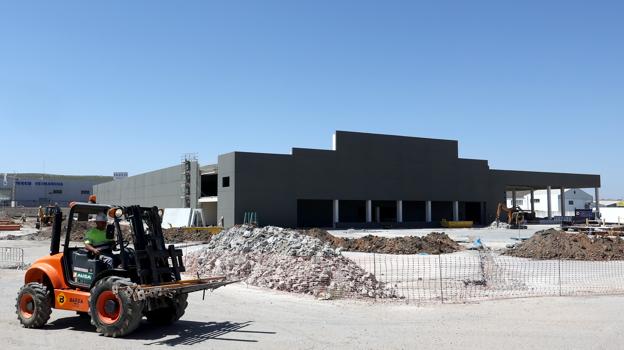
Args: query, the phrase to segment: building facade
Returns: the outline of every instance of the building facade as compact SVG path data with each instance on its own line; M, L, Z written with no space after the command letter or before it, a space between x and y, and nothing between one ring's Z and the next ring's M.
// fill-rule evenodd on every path
M498 202L506 203L506 192L530 191L566 188L600 188L600 176L596 175L499 170L491 169L486 160L458 158L458 141L338 131L334 136L332 150L293 148L291 154L274 154L243 152L233 152L220 155L216 165L194 167L193 193L198 197L190 206L203 209L208 222L222 222L226 226L241 224L251 212L260 224L288 227L377 227L383 226L402 227L437 226L440 220L471 220L479 224L487 224L494 220ZM95 186L95 192L99 198L120 202L132 200L131 193L142 188L146 176L153 179L152 191L147 191L144 198L154 205L165 207L175 205L176 193L164 191L168 181L156 179L168 172L170 168L125 179L124 189L119 189L114 182ZM184 184L177 165L178 188Z
M93 193L93 186L97 184L111 181L113 177L105 176L79 176L44 174L22 173L10 174L12 173L2 173L0 180L0 206L9 206L37 207L41 205L57 204L65 208L71 201L87 201L88 197Z
M146 206L156 206L164 208L181 208L190 207L195 208L201 194L196 192L200 189L199 167L197 161L193 160L182 164L138 175L112 181L93 186L93 191L99 202L122 205L131 205L136 204ZM185 203L187 199L185 193L186 188L190 189L188 197L189 203ZM188 169L188 176L184 176Z

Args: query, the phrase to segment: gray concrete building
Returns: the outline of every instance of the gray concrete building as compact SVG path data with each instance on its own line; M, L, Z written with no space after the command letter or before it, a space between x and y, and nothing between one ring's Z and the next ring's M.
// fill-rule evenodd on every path
M72 201L87 201L88 197L92 194L93 186L100 183L111 181L113 178L109 176L85 176L63 175L32 173L0 173L0 206L11 206L13 201L16 206L31 207L58 203L60 206L65 207Z
M486 224L494 220L497 204L506 201L506 191L572 188L593 188L599 201L600 175L536 172L490 169L487 160L465 159L458 157L458 141L338 131L334 136L332 150L293 148L291 154L275 154L236 152L219 155L217 164L201 167L193 161L165 169L95 186L94 191L101 201L124 204L135 203L165 207L184 207L201 208L208 223L217 223L221 217L226 227L242 223L247 213L256 213L259 224L292 227L376 227L383 226L404 227L437 226L441 219L454 220L471 220L479 224Z
M137 204L147 206L151 206L155 205L164 208L172 208L197 207L197 201L201 195L196 192L200 189L198 166L198 162L194 160L187 163L190 167L189 173L190 203L186 204L184 191L186 182L185 171L185 164L173 166L166 168L93 186L93 191L96 195L99 202L104 203L123 205Z

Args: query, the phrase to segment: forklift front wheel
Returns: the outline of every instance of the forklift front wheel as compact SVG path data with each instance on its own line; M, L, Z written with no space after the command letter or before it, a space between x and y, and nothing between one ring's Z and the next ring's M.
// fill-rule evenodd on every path
M115 295L113 292L113 285L120 282L129 283L129 279L115 276L111 276L98 281L91 291L89 302L91 317L91 323L95 326L97 331L103 335L109 337L119 337L124 336L134 331L139 325L142 318L143 310L143 303L133 300L129 295L122 293Z
M47 287L40 283L32 282L23 286L19 291L16 302L16 313L21 324L27 328L39 328L46 324L50 317L52 311L51 306L50 295Z

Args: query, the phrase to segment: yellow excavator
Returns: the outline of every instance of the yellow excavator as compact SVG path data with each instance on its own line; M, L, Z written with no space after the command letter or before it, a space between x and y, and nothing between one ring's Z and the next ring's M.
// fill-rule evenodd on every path
M496 215L496 226L499 226L501 214L504 212L507 213L507 221L508 227L521 228L524 226L520 225L525 222L525 218L526 214L520 207L516 206L508 209L505 203L500 202L498 205Z
M36 226L37 230L43 226L50 226L52 223L54 212L56 210L56 206L52 205L49 205L45 207L39 205Z

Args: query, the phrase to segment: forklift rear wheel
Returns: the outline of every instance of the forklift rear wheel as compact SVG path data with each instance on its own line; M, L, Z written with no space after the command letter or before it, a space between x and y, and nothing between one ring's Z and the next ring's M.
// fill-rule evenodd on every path
M124 336L134 331L139 325L142 318L143 303L135 301L128 295L124 293L113 294L113 285L120 282L129 283L131 280L121 277L113 276L104 278L96 283L90 292L89 302L91 318L91 323L95 326L97 331L103 335L109 337L119 337Z
M50 293L45 285L36 282L32 282L23 286L19 291L16 302L16 313L21 324L27 328L39 328L46 324L50 317L52 311L51 304Z
M181 294L176 296L168 301L169 306L164 308L148 311L145 313L148 322L158 325L168 325L173 323L177 321L184 315L186 307L188 306L187 298L189 294Z

